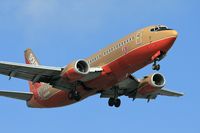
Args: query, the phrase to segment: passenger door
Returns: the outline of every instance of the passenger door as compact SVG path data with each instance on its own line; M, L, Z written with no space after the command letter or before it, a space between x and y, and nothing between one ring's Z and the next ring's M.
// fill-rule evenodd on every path
M138 45L142 44L142 40L143 42L142 37L142 32L138 32L139 33L136 33L135 39L136 41L136 45Z

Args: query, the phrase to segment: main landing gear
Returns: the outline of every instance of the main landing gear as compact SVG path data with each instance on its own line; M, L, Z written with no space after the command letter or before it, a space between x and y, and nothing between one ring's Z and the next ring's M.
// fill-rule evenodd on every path
M121 100L119 98L115 99L116 98L110 98L108 102L108 105L111 107L115 106L116 108L120 107L121 103Z
M155 61L154 59L154 62L152 66L152 69L155 70L159 71L160 69L160 65L156 63L158 62L156 61L159 61L158 57Z
M81 96L80 96L79 92L75 91L71 91L70 93L69 91L69 99L77 101L80 101L81 100Z
M69 99L77 101L80 101L81 99L81 97L78 91L77 92L77 87L78 83L77 81L74 85L73 89L70 91L68 95Z
M108 103L109 106L111 107L115 106L116 108L120 107L121 103L121 100L118 98L119 94L118 92L119 88L120 87L115 87L113 88L114 90L114 97L109 98Z

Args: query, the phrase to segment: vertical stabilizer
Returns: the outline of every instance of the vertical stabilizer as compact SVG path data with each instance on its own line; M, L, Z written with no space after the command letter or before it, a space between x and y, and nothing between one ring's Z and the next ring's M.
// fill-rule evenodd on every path
M40 64L37 58L34 53L33 53L31 49L26 49L24 52L25 60L26 64L29 64L36 65L36 66ZM33 91L37 89L43 84L39 83L34 83L33 85L33 83L29 81L29 85L31 93L32 92L35 92Z
M33 53L31 49L27 49L27 51L26 49L24 53L26 64L39 65L40 64L37 58L34 53Z

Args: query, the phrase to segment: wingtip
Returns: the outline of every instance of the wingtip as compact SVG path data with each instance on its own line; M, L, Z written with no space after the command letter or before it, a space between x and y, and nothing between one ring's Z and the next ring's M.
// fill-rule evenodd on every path
M186 95L184 93L180 93L180 97Z
M184 93L177 92L176 95L176 97L181 97L185 95Z

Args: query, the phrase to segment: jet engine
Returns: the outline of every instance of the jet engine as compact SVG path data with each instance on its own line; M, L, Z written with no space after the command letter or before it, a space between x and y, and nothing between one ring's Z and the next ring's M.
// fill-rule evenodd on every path
M147 76L145 76L142 80L141 78L140 83L138 89L138 93L142 95L147 95L153 93L162 88L165 86L166 81L163 75L159 73L154 73L154 74Z
M90 67L88 63L86 62L88 61L82 60L77 60L79 61L75 61L68 65L62 72L62 77L65 78L69 79L72 82L76 80L79 80L89 73Z

